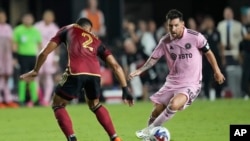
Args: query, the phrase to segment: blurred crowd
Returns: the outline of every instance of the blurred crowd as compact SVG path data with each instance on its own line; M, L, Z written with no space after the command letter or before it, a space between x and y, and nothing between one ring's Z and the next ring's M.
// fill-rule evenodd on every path
M7 17L4 9L0 9L0 109L8 107L16 108L20 106L25 106L32 107L38 105L45 106L49 106L54 87L60 78L60 75L64 70L67 64L67 54L65 45L60 45L56 51L49 55L36 80L28 82L19 79L19 75L32 69L35 64L36 57L39 51L46 46L51 37L55 35L59 28L55 22L55 17L53 11L49 10L44 11L43 18L39 21L35 20L32 13L27 13L22 16L20 24L13 27L7 23ZM250 8L246 7L241 9L241 21L234 20L234 12L230 7L226 7L223 14L224 18L217 23L211 15L204 15L200 18L190 17L185 21L186 27L201 32L207 39L220 67L226 77L226 83L220 86L214 81L212 69L204 57L203 63L203 90L200 97L212 100L223 98L243 98L248 101L250 90L250 53ZM111 43L107 45L112 51L122 66L127 75L132 71L143 65L159 41L161 37L168 33L166 23L162 23L161 27L157 25L153 19L135 19L128 16L123 18L122 32L122 36L116 39ZM164 58L162 58L159 63L148 71L136 78L130 81L130 86L135 99L147 101L150 95L156 91L164 82L169 69L166 67ZM89 0L88 7L79 12L79 17L88 17L93 23L93 32L100 38L104 40L107 34L105 23L105 16L102 11L98 8L98 0ZM115 89L119 86L113 75L104 62L100 62L102 66L102 76L101 83L104 89ZM80 97L77 102L84 102L84 98ZM105 101L105 97L101 97L101 100Z

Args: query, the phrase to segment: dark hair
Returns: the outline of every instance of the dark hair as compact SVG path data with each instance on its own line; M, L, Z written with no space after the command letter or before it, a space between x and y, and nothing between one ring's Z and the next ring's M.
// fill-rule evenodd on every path
M183 14L179 11L175 9L170 10L167 14L166 19L168 20L172 20L178 18L182 21L183 21Z
M80 18L76 21L76 25L77 24L83 27L83 26L88 25L92 27L92 23L89 19L85 18Z

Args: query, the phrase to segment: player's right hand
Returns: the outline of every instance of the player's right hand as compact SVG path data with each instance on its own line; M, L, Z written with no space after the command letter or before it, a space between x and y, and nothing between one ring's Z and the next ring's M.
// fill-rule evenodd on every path
M122 90L122 97L123 101L129 105L129 106L133 106L134 104L134 100L132 94L129 92L128 87L123 87Z
M137 76L139 76L142 72L139 68L138 70L134 70L136 71L130 73L128 77L128 80L130 80Z
M220 84L224 83L225 79L224 75L220 72L216 72L215 74L214 72L214 77L216 81Z
M29 72L21 75L20 78L21 79L27 82L34 80L34 78L39 74L35 71L33 70Z

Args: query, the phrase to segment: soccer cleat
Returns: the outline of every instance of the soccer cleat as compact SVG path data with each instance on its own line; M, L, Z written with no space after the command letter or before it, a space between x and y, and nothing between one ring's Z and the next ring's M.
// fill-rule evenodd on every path
M16 103L14 102L13 102L6 103L6 106L12 108L18 108L20 106Z
M2 109L6 108L6 105L2 103L0 103L0 109Z
M147 127L141 130L135 132L137 133L135 133L138 138L143 139L141 138L145 139L149 137L150 136L150 132L151 128L149 127Z
M68 141L77 141L77 139L74 135L70 137L69 136Z
M122 141L121 138L117 137L113 139L111 140L113 141Z

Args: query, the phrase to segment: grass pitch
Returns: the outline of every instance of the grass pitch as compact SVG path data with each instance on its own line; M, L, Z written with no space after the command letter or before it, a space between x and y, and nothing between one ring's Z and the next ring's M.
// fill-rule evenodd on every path
M232 99L220 100L212 102L198 99L187 109L176 114L173 119L164 124L170 131L172 140L173 141L229 141L229 124L250 124L250 101L246 101L239 99ZM54 117L54 115L50 107L37 107L33 108L5 109L0 109L0 141L67 141L60 130ZM105 105L108 109L115 125L117 132L123 139L123 141L140 141L135 136L134 132L137 130L145 127L150 112L152 108L152 103L148 102L137 102L134 107L130 107L121 104ZM67 107L68 111L72 118L75 131L79 141L109 141L109 139L105 132L98 123L93 113L89 111L87 105L83 104L77 105L70 105Z

